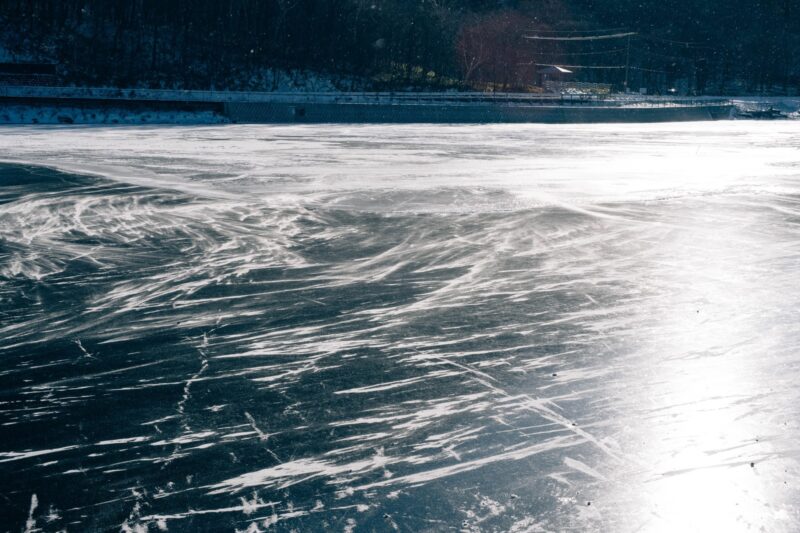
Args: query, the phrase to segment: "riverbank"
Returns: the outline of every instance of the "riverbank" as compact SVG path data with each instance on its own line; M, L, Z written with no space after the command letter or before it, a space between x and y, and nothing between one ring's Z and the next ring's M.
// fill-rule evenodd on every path
M231 122L225 116L212 110L159 109L143 107L131 108L108 106L44 105L0 104L0 124L37 124L50 125L61 124L104 125L123 124L127 125L142 124L219 124Z
M789 116L800 111L800 99L747 97L732 99L713 97L680 98L631 95L547 95L520 93L450 93L271 92L193 91L58 87L0 87L0 124L214 124L230 122L243 123L571 123L696 121L735 118L738 113L771 105Z
M46 125L66 124L99 125L171 124L278 123L522 123L633 123L717 120L730 118L732 108L728 106L692 106L667 108L544 106L525 106L503 107L493 104L464 107L428 107L397 105L315 104L300 106L289 104L230 104L225 111L136 108L94 106L0 105L0 124L21 125L41 124Z

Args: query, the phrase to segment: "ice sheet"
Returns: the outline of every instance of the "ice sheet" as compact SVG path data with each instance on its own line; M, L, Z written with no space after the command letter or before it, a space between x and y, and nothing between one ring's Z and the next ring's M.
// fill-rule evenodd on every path
M800 126L795 123L720 122L647 125L338 126L90 127L8 127L0 134L0 287L0 519L18 530L266 530L279 527L301 530L628 531L797 530L798 516L797 388L800 233Z

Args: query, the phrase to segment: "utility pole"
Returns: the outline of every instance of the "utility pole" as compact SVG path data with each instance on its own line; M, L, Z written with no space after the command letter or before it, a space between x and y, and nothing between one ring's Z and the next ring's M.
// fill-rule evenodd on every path
M626 93L629 92L629 78L630 56L630 49L631 37L632 36L628 35L627 40L626 58L625 75L624 87Z
M568 35L523 35L525 39L540 41L566 41L575 42L617 39L627 38L627 49L626 62L624 67L625 73L624 87L626 92L628 91L630 63L630 59L631 37L638 35L638 32L630 32L621 27L621 29L601 30L594 31L588 30L592 33L588 35L575 35L575 33L587 33L579 31L568 31L556 32ZM619 69L623 68L622 65L573 65L574 68ZM598 31L605 32L601 34L597 34ZM613 31L617 33L606 33Z

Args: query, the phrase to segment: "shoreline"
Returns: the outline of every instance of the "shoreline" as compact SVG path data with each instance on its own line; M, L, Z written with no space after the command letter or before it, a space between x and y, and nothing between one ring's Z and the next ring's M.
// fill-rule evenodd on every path
M737 114L766 105L774 106L786 115L797 114L800 109L800 99L744 97L725 99L717 97L677 98L633 95L611 95L604 97L589 95L536 95L520 93L278 93L87 88L29 87L0 87L0 124L218 124L231 123L262 124L343 123L538 123L559 124L582 123L641 123L720 120L736 118Z
M251 124L309 124L340 123L345 124L414 123L465 124L513 123L535 123L558 124L581 123L635 123L722 120L731 118L733 105L650 107L504 106L489 104L456 107L436 106L362 104L315 104L297 105L288 103L266 104L228 104L222 110L206 109L160 108L138 105L95 105L75 104L61 105L52 102L27 104L0 102L0 125L91 125L224 124L228 123Z

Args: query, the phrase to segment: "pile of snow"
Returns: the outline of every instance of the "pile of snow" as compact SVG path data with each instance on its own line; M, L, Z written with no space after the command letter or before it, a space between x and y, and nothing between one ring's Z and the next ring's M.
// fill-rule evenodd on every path
M51 106L0 105L0 124L181 124L217 124L230 122L227 118L211 111L147 110L134 110L130 109L105 107L85 108L62 106L55 107Z
M780 112L793 119L800 119L800 98L796 97L741 97L732 100L738 112L748 112L764 110L770 107Z

